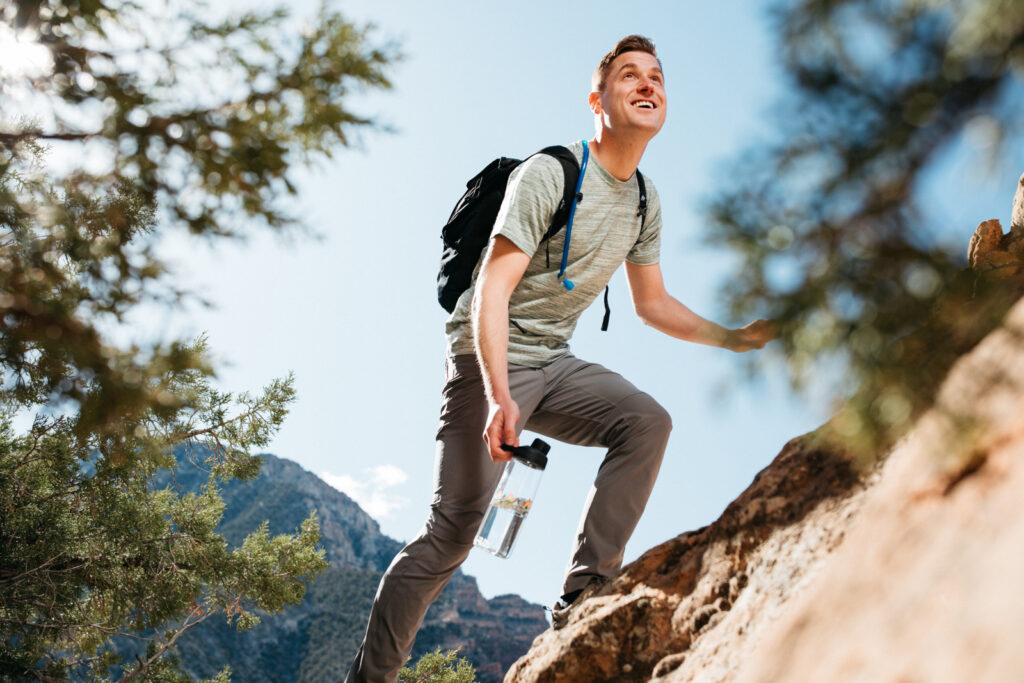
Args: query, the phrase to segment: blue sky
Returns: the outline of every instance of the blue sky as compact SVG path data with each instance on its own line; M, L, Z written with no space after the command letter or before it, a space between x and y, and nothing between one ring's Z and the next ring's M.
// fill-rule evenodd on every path
M419 532L431 497L434 447L444 370L444 313L434 298L440 229L468 179L495 156L524 156L540 148L591 136L594 124L586 103L591 72L599 58L627 33L652 36L663 61L669 105L667 124L649 147L640 167L660 191L664 220L662 267L669 291L699 313L723 323L742 324L724 318L716 292L735 261L731 255L702 246L708 230L700 204L742 170L732 165L744 148L771 131L770 110L784 87L763 3L724 0L716 3L645 2L637 6L603 1L490 3L379 0L336 5L352 19L375 22L379 40L395 39L406 57L393 71L394 90L386 93L352 93L351 106L392 129L364 134L358 146L299 173L299 210L320 238L283 240L264 235L214 249L180 234L164 247L181 283L213 301L217 307L152 313L144 327L186 337L206 331L226 389L251 390L294 370L299 400L269 451L293 460L356 498L394 538L409 540ZM824 376L813 394L797 398L788 391L777 351L766 351L772 371L746 383L740 356L671 339L643 326L633 314L621 270L611 281L611 330L601 333L599 301L581 320L571 347L576 355L617 370L668 408L675 425L657 486L626 553L627 563L657 543L713 521L789 439L821 425L849 383ZM510 560L500 560L475 549L463 569L478 579L485 596L511 592L548 605L557 598L580 513L603 453L554 443L542 485ZM999 217L1006 226L1019 168L987 180L978 172L979 152L968 143L946 157L941 171L933 176L929 217L963 250L978 220ZM318 3L304 0L291 3L295 16L312 16Z

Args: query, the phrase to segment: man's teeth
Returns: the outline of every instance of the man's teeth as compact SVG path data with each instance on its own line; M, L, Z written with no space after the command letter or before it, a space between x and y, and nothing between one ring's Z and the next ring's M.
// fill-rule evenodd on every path
M634 102L634 106L641 108L646 108L653 109L654 107L653 103L646 101L640 101L635 103Z

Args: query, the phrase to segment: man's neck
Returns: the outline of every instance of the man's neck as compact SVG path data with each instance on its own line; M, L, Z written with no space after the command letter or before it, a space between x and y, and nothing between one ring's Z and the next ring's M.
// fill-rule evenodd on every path
M606 131L601 131L590 143L590 150L602 167L618 180L625 181L632 177L644 153L649 139L642 139L625 140L617 139Z

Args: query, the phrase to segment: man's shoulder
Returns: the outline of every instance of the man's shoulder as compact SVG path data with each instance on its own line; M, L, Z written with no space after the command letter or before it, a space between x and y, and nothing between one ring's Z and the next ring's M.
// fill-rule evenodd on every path
M563 175L563 164L553 152L559 148L566 149L576 161L577 170L582 162L583 149L581 140L564 145L557 145L545 147L526 158L522 165L525 172L545 173L551 175Z
M510 180L530 192L542 191L550 194L554 197L560 197L564 190L564 184L568 170L556 156L539 151L526 158L514 172ZM578 141L564 146L576 159L578 169L582 156L582 144Z

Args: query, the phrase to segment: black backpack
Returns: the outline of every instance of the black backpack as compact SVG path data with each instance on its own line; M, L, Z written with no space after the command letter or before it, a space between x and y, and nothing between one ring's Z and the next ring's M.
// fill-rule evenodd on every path
M467 182L467 190L457 203L441 233L443 248L437 282L438 301L447 312L452 312L463 292L471 285L473 273L481 254L489 241L495 220L504 197L509 176L524 160L501 157L493 161ZM542 241L547 241L567 224L579 174L579 164L574 155L565 146L551 146L540 150L537 154L548 154L560 162L564 175L564 192ZM638 169L636 174L640 193L640 202L638 214L644 222L646 215L646 190L642 175ZM602 329L606 329L608 316L608 294L606 288L605 299L606 314Z

